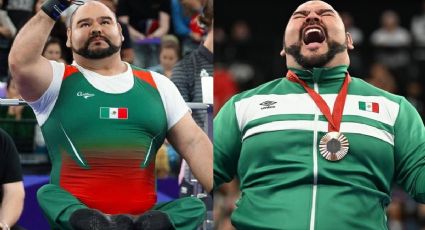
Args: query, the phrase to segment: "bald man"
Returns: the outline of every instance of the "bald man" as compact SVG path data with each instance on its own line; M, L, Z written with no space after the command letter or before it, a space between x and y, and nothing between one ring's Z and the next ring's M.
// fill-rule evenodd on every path
M218 187L236 177L240 179L241 196L231 217L233 225L238 229L304 229L317 230L340 229L348 230L367 229L387 229L386 208L390 201L391 189L394 180L419 202L425 203L425 129L421 119L414 107L404 98L376 88L358 78L351 77L347 70L350 62L347 50L354 49L351 35L345 31L344 25L339 15L332 6L323 1L308 1L298 6L291 16L285 30L284 49L288 71L286 78L277 79L235 96L224 105L214 120L214 186Z
M155 167L155 155L166 137L190 165L196 177L207 190L212 190L212 145L208 138L192 119L189 110L175 86L165 76L138 68L122 61L119 53L123 39L121 28L113 12L100 2L88 2L78 7L71 17L66 45L72 49L74 60L73 66L47 60L40 54L51 30L59 16L72 3L64 0L48 0L37 14L24 26L15 39L9 58L10 69L20 94L33 108L47 144L52 164L51 183L41 188L37 193L38 200L53 229L194 229L204 220L205 208L201 201L195 198L186 198L163 204L156 204Z

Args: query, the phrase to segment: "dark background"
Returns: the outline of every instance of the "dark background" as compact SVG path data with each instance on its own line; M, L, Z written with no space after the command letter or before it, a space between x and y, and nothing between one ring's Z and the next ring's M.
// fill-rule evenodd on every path
M265 0L261 1L247 0L232 0L230 1L215 1L215 27L222 27L229 36L232 25L239 20L243 20L247 22L250 27L255 46L253 52L249 54L256 68L256 78L248 87L282 76L286 71L284 59L279 55L282 45L283 33L289 18L295 9L305 1L296 0L286 1L277 1ZM368 52L370 49L369 41L371 33L380 26L380 21L381 13L385 10L390 9L395 11L399 14L401 26L410 30L410 25L412 16L421 14L422 8L422 0L405 1L401 0L377 1L351 1L334 0L326 2L332 5L337 12L346 11L351 13L354 18L354 24L362 30L364 37L362 46L357 48L364 53L364 57L365 63L369 63L371 58ZM222 60L223 54L223 50L215 49L215 62L228 62L228 60Z

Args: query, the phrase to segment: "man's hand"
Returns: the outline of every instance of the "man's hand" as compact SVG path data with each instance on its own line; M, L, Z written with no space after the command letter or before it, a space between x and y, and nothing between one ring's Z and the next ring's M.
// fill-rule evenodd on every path
M41 8L46 14L54 20L56 21L60 19L62 12L69 8L72 3L72 1L70 0L48 0L44 2Z

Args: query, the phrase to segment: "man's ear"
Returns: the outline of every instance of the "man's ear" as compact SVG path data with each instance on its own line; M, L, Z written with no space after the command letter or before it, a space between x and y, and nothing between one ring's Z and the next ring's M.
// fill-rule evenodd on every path
M124 37L122 32L122 28L121 24L117 21L117 24L119 31L121 35L121 39L123 42L125 38Z
M280 52L280 54L283 58L286 54L285 47L284 46Z
M71 33L72 33L70 28L68 26L67 31L67 38L66 45L69 49L70 48L72 47L71 38Z
M346 35L347 47L349 50L353 50L354 49L353 40L351 34L348 32L346 32Z

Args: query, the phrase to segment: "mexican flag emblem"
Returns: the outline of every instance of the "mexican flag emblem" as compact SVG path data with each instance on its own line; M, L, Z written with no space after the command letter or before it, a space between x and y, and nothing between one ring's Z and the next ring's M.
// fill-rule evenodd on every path
M379 104L375 102L367 102L359 101L359 109L365 111L377 113L379 113Z
M128 108L120 108L104 107L100 107L100 119L128 119Z

